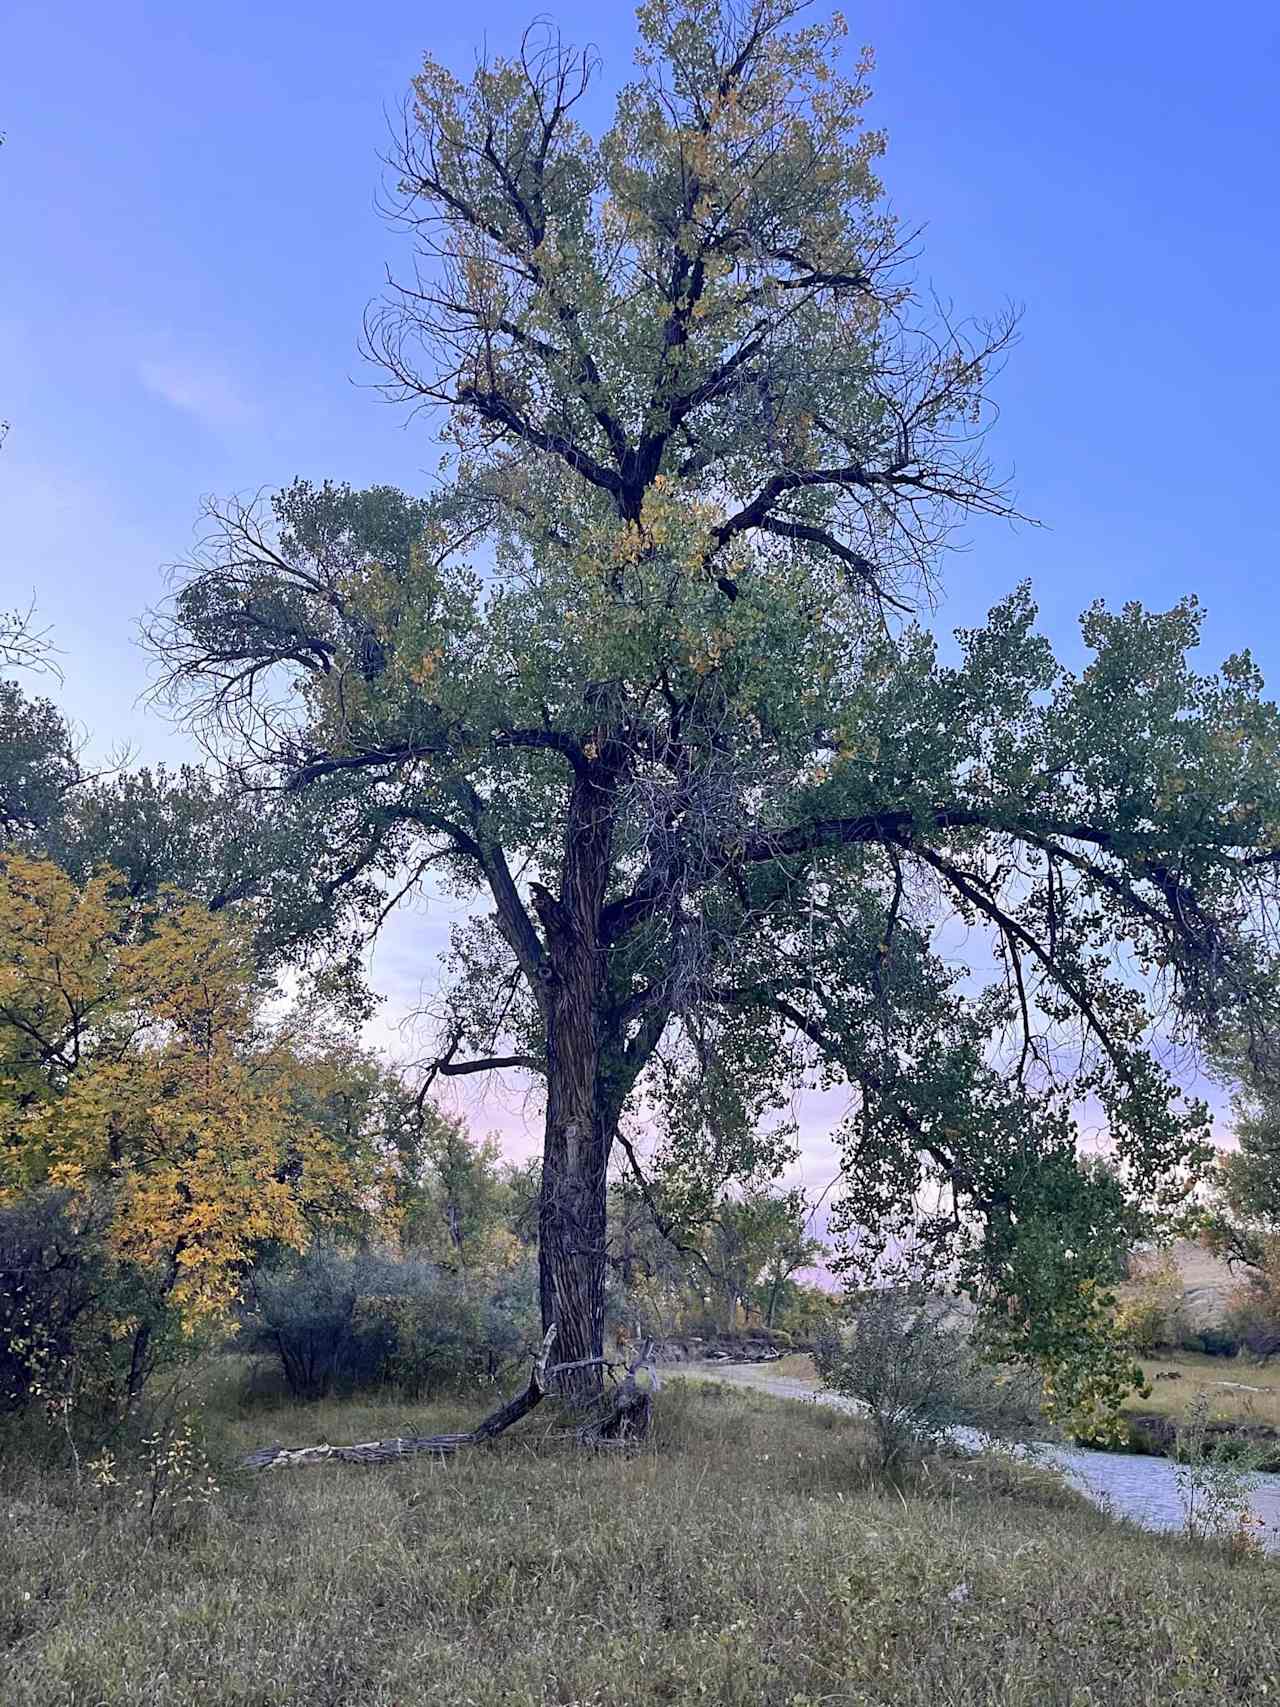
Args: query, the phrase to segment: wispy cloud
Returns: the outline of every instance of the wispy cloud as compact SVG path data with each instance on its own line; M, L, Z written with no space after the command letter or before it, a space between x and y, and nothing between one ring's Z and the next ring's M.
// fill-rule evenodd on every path
M174 355L141 360L138 371L143 386L156 397L189 415L208 428L219 431L242 427L253 420L257 411L230 373L216 364L199 359Z

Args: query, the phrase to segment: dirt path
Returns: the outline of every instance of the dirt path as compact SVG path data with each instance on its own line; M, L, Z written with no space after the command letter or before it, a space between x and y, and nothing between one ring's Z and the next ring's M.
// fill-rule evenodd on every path
M699 1380L713 1380L757 1390L771 1395L824 1405L858 1414L863 1408L857 1402L833 1393L818 1390L815 1385L794 1377L773 1375L771 1364L727 1364L721 1363L699 1364L694 1363L662 1370L663 1379L681 1377Z

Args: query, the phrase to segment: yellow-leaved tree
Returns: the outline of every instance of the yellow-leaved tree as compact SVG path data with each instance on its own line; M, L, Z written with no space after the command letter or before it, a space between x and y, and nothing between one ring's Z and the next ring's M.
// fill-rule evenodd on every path
M47 1186L99 1203L105 1216L107 1252L142 1307L115 1327L130 1346L125 1392L134 1396L147 1376L159 1318L186 1336L230 1310L253 1251L267 1241L302 1248L317 1224L342 1217L375 1182L333 1139L305 1121L287 1095L288 1075L281 1032L260 1022L263 998L240 923L169 892L153 902L137 902L110 871L79 884L50 862L9 853L0 860L0 1204Z

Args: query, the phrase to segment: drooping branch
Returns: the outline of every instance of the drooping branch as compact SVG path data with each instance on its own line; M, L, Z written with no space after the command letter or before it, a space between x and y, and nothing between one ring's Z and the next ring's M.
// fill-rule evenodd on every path
M515 1068L536 1072L545 1071L546 1063L537 1057L527 1054L474 1058L459 1062L453 1058L462 1040L455 1037L444 1054L427 1065L424 1070L423 1095L429 1090L436 1076L452 1077L499 1071Z
M740 990L709 990L708 998L731 1008L772 1011L807 1038L828 1061L842 1069L865 1095L872 1093L888 1105L897 1121L946 1177L967 1191L975 1208L987 1213L1006 1201L1003 1194L984 1194L956 1156L943 1148L937 1134L927 1129L891 1092L882 1077L867 1061L851 1061L841 1040L786 998L759 985Z
M531 1055L511 1055L503 1057L482 1058L459 1063L455 1062L441 1065L439 1070L443 1076L453 1076L520 1068L530 1071L541 1071L545 1069L545 1062Z
M874 593L878 601L889 608L905 613L911 609L908 604L892 595L882 586L876 566L864 553L848 546L827 529L800 522L784 520L771 515L756 523L760 531L779 537L807 543L816 547L844 566L857 581Z
M1046 948L1027 928L973 881L969 873L926 846L915 844L907 849L935 869L957 893L992 923L1011 944L1021 946L1037 960L1047 975L1068 998L1118 1071L1124 1076L1127 1070L1123 1056L1101 1019L1087 991L1067 973L1059 957L1051 956Z
M635 1183L655 1228L661 1237L679 1253L696 1261L713 1281L717 1278L704 1253L698 1245L681 1239L678 1225L673 1218L665 1214L657 1200L651 1183L645 1174L635 1150L625 1132L620 1129L617 1135L617 1141L626 1158L630 1174Z

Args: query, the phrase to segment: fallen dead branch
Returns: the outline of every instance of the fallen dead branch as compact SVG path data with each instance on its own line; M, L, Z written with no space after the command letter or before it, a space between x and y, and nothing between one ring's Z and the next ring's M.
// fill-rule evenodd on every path
M490 1442L534 1409L550 1390L557 1374L583 1366L582 1362L549 1366L549 1356L557 1333L554 1324L546 1333L525 1389L471 1430L424 1437L399 1437L346 1445L323 1444L294 1449L277 1446L260 1448L247 1456L244 1463L250 1468L268 1469L328 1462L382 1464L417 1455L450 1456L461 1448ZM652 1412L652 1395L658 1384L648 1345L641 1358L627 1368L626 1377L596 1415L576 1430L575 1438L583 1445L598 1447L634 1443L647 1434ZM642 1368L649 1370L650 1386L641 1387L637 1377Z

